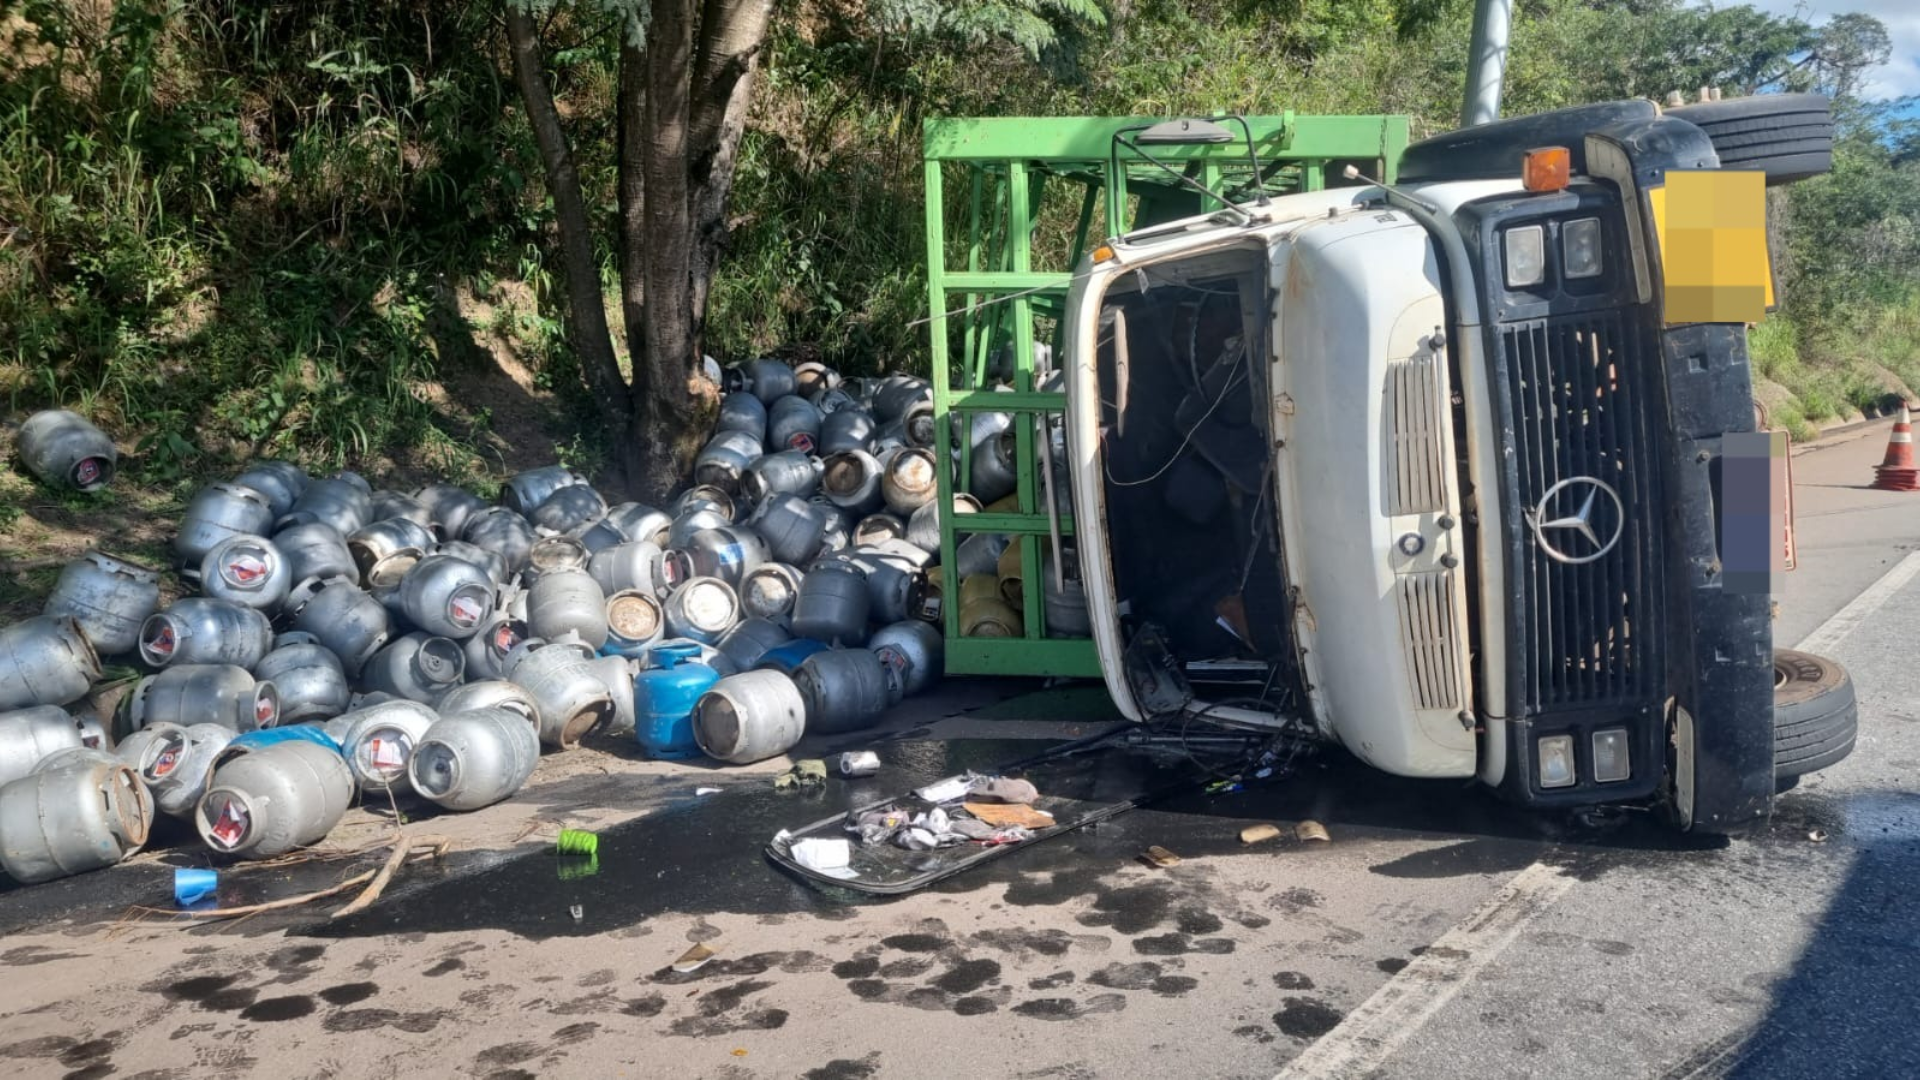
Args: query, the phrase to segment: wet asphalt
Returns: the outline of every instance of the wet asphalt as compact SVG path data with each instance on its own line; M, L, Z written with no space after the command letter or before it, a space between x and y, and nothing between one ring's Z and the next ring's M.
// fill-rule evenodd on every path
M1830 650L1852 670L1862 700L1862 741L1852 758L1784 795L1765 831L1732 841L1674 836L1642 813L1593 820L1519 813L1467 786L1383 777L1332 751L1301 761L1287 778L1209 794L1193 761L1174 748L1107 748L1043 777L1090 803L1157 793L1143 808L982 865L911 896L883 899L816 887L774 868L762 851L770 835L942 776L1026 757L1056 738L939 737L920 727L879 740L880 775L796 793L776 792L764 779L662 780L646 816L604 831L595 873L540 850L458 852L443 865L416 867L370 912L334 923L305 912L187 930L121 922L130 903L150 902L161 867L130 867L30 889L0 887L0 962L12 989L0 1003L0 1069L23 1076L305 1075L975 1077L1273 1076L1306 1049L1333 1044L1384 997L1428 994L1391 1054L1345 1076L1872 1077L1920 1074L1912 1033L1920 1016L1920 903L1920 703L1920 582L1908 584ZM1920 536L1920 507L1857 491L1850 459L1796 461L1802 499L1802 570L1780 590L1795 641L1900 559ZM1503 886L1537 867L1569 884L1443 992L1407 983L1436 941L1482 917ZM299 866L230 886L229 904L327 883L348 867ZM1240 843L1244 824L1320 821L1332 840ZM692 975L666 966L694 941L714 944L720 955ZM1149 844L1177 853L1180 864L1155 870L1137 860Z

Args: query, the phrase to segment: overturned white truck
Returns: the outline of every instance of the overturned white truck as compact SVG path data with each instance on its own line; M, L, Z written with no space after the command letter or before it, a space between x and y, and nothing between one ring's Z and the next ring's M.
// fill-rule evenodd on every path
M1731 833L1766 818L1777 791L1852 750L1856 714L1850 681L1833 662L1773 647L1769 595L1741 585L1727 560L1728 524L1767 519L1768 492L1728 481L1726 440L1756 429L1744 323L1668 324L1652 199L1673 170L1758 169L1779 184L1825 169L1827 144L1809 145L1804 118L1827 107L1809 95L1771 95L1663 111L1650 101L1601 104L1471 127L1409 147L1393 187L1373 183L1293 194L1139 230L1097 248L1079 269L1066 309L1067 434L1080 562L1105 679L1120 709L1135 720L1181 711L1254 728L1304 721L1375 767L1400 776L1477 779L1512 801L1541 809L1651 803L1684 829ZM1265 707L1211 704L1187 676L1222 654L1259 657Z

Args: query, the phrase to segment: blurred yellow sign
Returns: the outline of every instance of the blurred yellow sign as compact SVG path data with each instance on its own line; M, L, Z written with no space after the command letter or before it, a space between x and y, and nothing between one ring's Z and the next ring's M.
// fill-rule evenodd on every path
M1706 322L1759 322L1773 302L1772 277L1766 227L1764 172L1716 171L1670 171L1665 186L1648 191L1665 276L1664 315L1667 324Z

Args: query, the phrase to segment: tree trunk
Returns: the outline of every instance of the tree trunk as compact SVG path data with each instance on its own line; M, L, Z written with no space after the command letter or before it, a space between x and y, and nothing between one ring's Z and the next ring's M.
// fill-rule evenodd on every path
M644 368L639 359L645 355L645 276L648 245L644 212L647 78L646 53L642 45L629 41L621 48L618 92L620 259L623 316L627 346L633 359L634 393L645 394Z
M692 317L696 335L704 339L709 288L715 263L726 237L726 210L737 163L737 152L751 98L753 80L771 9L771 0L706 0L700 53L694 74L689 159L694 246L691 269Z
M569 339L580 361L585 378L616 434L626 425L629 395L612 347L589 221L568 144L547 83L535 23L524 8L509 2L506 13L508 35L516 79L540 150L549 191L554 201L568 295L566 318Z
M652 7L646 47L647 75L643 167L645 240L645 353L636 359L633 422L627 442L628 481L648 500L661 501L690 467L715 396L704 380L696 381L700 350L692 312L691 272L693 240L688 180L689 99L695 16L693 0L656 0Z

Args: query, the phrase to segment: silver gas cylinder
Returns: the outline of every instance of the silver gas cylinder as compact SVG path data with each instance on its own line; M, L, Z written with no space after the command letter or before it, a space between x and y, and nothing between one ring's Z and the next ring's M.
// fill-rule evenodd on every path
M0 713L0 786L30 774L37 763L57 751L86 746L81 723L58 706L44 705Z
M409 568L420 560L436 542L431 532L425 526L405 518L390 518L375 521L347 535L347 545L359 570L362 584L393 584Z
M726 582L717 578L696 576L678 585L667 599L664 608L668 637L688 639L710 645L736 623L739 617L739 602L735 590Z
M709 757L734 764L747 764L776 756L790 750L805 733L807 711L805 699L791 678L781 672L768 670L731 674L719 680L698 700L693 713L694 740Z
M776 561L798 565L810 562L821 549L827 524L827 514L817 505L791 494L775 493L766 497L758 506L748 525L764 540L768 556Z
M475 514L487 508L486 502L473 493L452 484L436 483L421 487L412 497L427 510L429 527L436 536L443 541L458 539L462 536L468 520Z
M138 851L148 838L154 815L152 796L133 770L116 761L83 763L31 774L0 787L0 867L18 883L35 884L113 865Z
M414 564L400 583L400 602L409 622L420 629L444 638L462 641L476 633L492 617L494 596L493 583L479 565L451 555L431 555Z
M583 737L612 721L615 705L602 677L590 666L595 657L591 649L569 642L545 642L536 638L522 644L509 656L506 667L506 679L526 689L536 703L540 723L539 742L561 750L575 748Z
M821 491L833 504L856 516L863 516L879 509L884 502L881 486L881 465L873 455L863 450L846 450L823 459Z
M854 549L845 556L858 565L866 579L870 601L868 617L872 623L889 624L908 618L912 609L912 601L920 575L920 563L912 556L885 546L865 545ZM924 554L900 541L892 541L911 549L916 556Z
M588 484L574 484L558 489L537 507L528 517L537 530L561 534L576 534L604 516L607 511L607 504L599 493Z
M349 678L357 678L368 659L385 644L391 632L391 621L386 607L349 578L337 576L324 579L307 579L297 584L290 593L284 610L290 614L290 628L313 635L322 644L336 654Z
M184 597L143 622L138 648L142 660L151 667L162 668L176 664L232 664L248 670L270 651L273 635L272 624L263 612L229 600L207 597Z
M803 579L795 602L791 622L793 633L797 636L831 643L860 644L866 640L868 619L871 602L867 582L859 568L843 561L830 561L816 566Z
M533 636L551 639L575 633L590 649L597 649L606 643L607 631L604 593L594 578L583 570L572 569L543 574L528 591L527 620Z
M763 358L749 361L729 370L729 389L743 389L750 392L763 403L770 406L776 401L795 392L798 384L794 371L785 362Z
M697 483L714 486L730 493L736 490L742 473L762 454L762 443L747 432L737 431L721 431L712 437L695 458L694 476Z
M97 653L111 656L130 652L137 646L140 625L159 609L159 578L156 572L93 550L64 567L42 610L44 616L72 618Z
M696 510L711 510L731 522L738 517L742 504L732 493L710 484L696 484L681 492L675 499L672 505L673 514L677 517L684 516Z
M262 460L253 463L232 480L234 484L253 489L267 498L275 518L287 514L312 479L303 469L293 463L276 460Z
M874 723L896 697L890 693L891 671L872 651L862 648L829 649L813 654L802 661L793 678L807 706L807 731L817 734L834 734L858 729Z
M496 679L503 676L505 659L518 645L531 636L524 620L513 618L503 613L496 612L495 617L481 630L465 641L463 651L466 658L466 674L469 679Z
M927 503L916 509L908 519L906 540L926 552L936 555L940 552L940 518L939 505L936 501ZM954 494L951 513L957 514L968 514L981 512L982 507L978 500L968 493L961 492Z
M886 512L877 512L863 517L855 524L852 536L855 547L870 546L890 541L903 540L906 532L906 522L896 515Z
M684 547L696 533L706 529L723 527L732 523L730 516L709 507L702 506L694 508L675 517L668 528L665 547L671 549Z
M68 410L46 410L33 414L21 427L16 441L19 454L28 471L48 485L93 493L108 485L116 473L117 452L112 439L84 418Z
M740 493L756 505L778 492L805 498L815 493L819 488L821 467L819 459L797 450L785 450L768 454L754 461L740 479Z
M190 819L205 791L215 762L237 733L221 724L197 723L184 726L172 723L155 723L141 729L115 749L122 762L136 771L151 792L158 811L174 818Z
M825 411L819 438L818 453L823 457L853 450L869 450L876 427L873 417L864 410L857 407L844 407L836 410Z
M440 542L427 554L452 557L471 564L479 569L491 585L498 585L508 578L506 560L499 553L465 541L453 540Z
M429 508L410 494L381 488L370 496L369 520L376 521L403 519L418 525L432 534L432 517Z
M645 504L631 502L617 505L609 509L606 515L580 535L581 542L592 555L627 542L651 542L655 536L670 527L672 516Z
M261 536L243 536L228 537L210 550L201 563L199 581L202 592L209 597L226 600L271 614L281 607L294 580L290 563L273 542Z
M356 784L342 755L314 742L290 739L237 754L237 747L215 766L206 794L201 798L193 819L200 836L214 852L252 859L271 858L320 841L335 827L350 805Z
M1010 538L1003 534L974 533L967 536L956 545L955 561L947 576L950 582L958 582L977 575L997 575L999 561L1009 544Z
M803 576L795 567L781 563L765 563L748 574L737 592L744 617L762 619L790 629L792 612L801 587Z
M650 596L659 597L670 589L663 572L661 549L650 541L631 541L604 549L590 557L587 571L608 595L628 589L638 590Z
M904 695L916 695L929 688L941 675L944 665L944 640L939 631L928 623L914 618L892 623L873 633L867 645L893 671Z
M937 490L937 463L932 452L926 449L912 448L895 454L888 463L882 477L882 490L884 499L889 510L904 517L933 500Z
M876 420L884 424L902 419L914 404L923 402L931 404L932 386L925 380L914 376L902 375L892 375L881 381L873 396L872 410Z
M823 415L817 406L800 395L790 395L776 400L769 408L765 446L769 452L794 451L810 454L817 449Z
M601 734L614 738L632 738L636 728L635 695L635 677L639 660L617 655L604 655L588 661L588 666L606 687L613 705L612 716L600 730Z
M807 360L792 366L796 382L795 393L812 398L838 385L840 377L835 370L818 360Z
M195 495L183 514L173 545L178 564L185 572L196 575L205 555L222 541L238 535L264 535L271 531L274 514L266 497L253 489L237 485L216 483L203 488Z
M270 683L277 691L280 704L278 722L288 724L327 720L344 712L351 694L345 672L338 657L329 649L313 640L286 641L290 636L305 639L310 635L282 635L273 649L252 670L255 679Z
M468 542L498 553L505 561L508 575L517 573L527 565L535 535L531 525L517 512L501 507L494 507L476 513L469 518L462 538Z
M139 680L127 696L127 715L135 729L155 723L170 723L184 726L204 722L217 723L239 733L274 726L281 722L280 691L272 681L256 679L246 668L231 664L180 664Z
M311 481L295 501L291 509L274 522L274 529L279 532L298 525L317 523L328 525L343 537L359 529L370 520L370 494L362 486L342 477Z
M417 630L392 640L369 660L359 679L365 689L389 693L409 700L431 704L462 680L465 666L464 652L458 642Z
M722 396L714 431L738 431L749 435L757 442L765 441L768 419L768 407L748 391L737 391Z
M662 639L665 631L665 618L662 606L653 594L634 589L625 589L608 595L605 607L608 627L608 639L603 648L604 652L629 658L639 658L648 646Z
M509 798L525 784L539 761L539 744L529 726L517 714L498 708L447 714L427 730L415 748L409 763L409 776L415 791L441 806L458 811L476 810Z
M522 583L529 586L547 573L561 571L584 570L591 555L580 540L567 536L551 535L537 540L531 548L528 566L522 576Z
M281 528L271 539L287 562L294 583L310 578L344 576L358 580L359 570L347 545L345 535L326 522L315 521Z
M391 701L369 707L344 716L344 732L339 741L350 772L357 787L368 795L402 794L410 790L408 768L413 752L424 735L442 715L434 709L415 701Z
M752 669L767 651L792 640L793 635L771 620L749 618L738 623L719 637L714 643L715 648L729 659L736 670L744 671Z
M524 687L504 679L492 678L465 683L449 691L438 704L439 713L448 714L486 708L503 708L521 715L535 731L539 731L540 715L537 702Z
M585 478L564 466L554 465L524 471L510 478L501 488L500 504L507 509L522 515L529 514L561 487L587 483Z
M972 449L970 463L970 492L985 505L1013 493L1017 486L1017 443L1015 430L1006 429L984 440Z
M768 560L767 544L751 527L723 526L695 533L684 546L669 552L663 567L670 585L695 577L714 577L736 586L750 570Z

